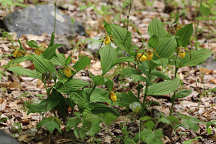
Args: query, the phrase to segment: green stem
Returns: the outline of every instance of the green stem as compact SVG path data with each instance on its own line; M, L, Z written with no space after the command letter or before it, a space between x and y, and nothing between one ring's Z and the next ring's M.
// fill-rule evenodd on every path
M148 79L146 82L146 85L144 94L143 105L145 103L148 91L149 83L150 79L151 81L151 75L150 77L151 73L151 68L149 68Z
M90 92L88 96L88 100L90 101L90 97L94 90L95 90L96 86L95 83L94 85Z
M172 104L170 108L170 115L173 113L175 102L176 91L175 91L171 99L171 104ZM178 77L177 76L178 70L179 68L177 66L177 57L176 55L175 66L175 71L174 78Z

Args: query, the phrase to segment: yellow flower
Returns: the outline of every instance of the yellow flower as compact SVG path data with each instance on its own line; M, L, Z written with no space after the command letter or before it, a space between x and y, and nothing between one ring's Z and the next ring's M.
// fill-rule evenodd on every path
M64 75L69 78L72 76L72 71L69 67L65 67L63 71L64 71Z
M142 55L139 60L142 62L146 61L147 59L148 58L144 55Z
M184 58L186 54L184 51L180 51L179 53L178 51L178 55L180 58Z
M117 101L117 97L115 93L112 91L111 91L110 95L110 99L114 102L116 102Z
M142 55L142 53L137 53L136 58L138 61Z
M37 48L37 49L34 50L34 52L36 55L40 55L42 52L43 54L43 50Z
M17 58L25 55L25 52L23 50L17 49L13 52L13 57Z
M106 35L104 41L105 45L107 45L111 43L111 39L109 35Z
M150 51L148 52L147 53L147 60L152 60L153 54L154 53Z

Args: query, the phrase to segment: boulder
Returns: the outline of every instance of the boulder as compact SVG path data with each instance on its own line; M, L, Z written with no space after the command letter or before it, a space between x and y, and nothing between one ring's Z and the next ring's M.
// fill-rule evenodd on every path
M18 37L22 36L24 34L42 35L44 33L50 34L53 32L55 23L55 9L53 5L37 5L33 6L30 6L21 10L17 10L4 17L3 21L8 31L17 33ZM62 13L60 10L56 9L56 34L59 35L72 36L76 34L82 35L86 35L85 30L83 26L78 22L76 22L76 21L72 23L72 21L70 17Z
M0 144L19 144L15 139L6 133L2 130L0 130Z

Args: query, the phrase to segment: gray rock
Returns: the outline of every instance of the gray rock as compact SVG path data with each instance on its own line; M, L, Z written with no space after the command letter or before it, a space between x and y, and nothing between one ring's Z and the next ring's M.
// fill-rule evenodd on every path
M214 56L212 56L208 58L203 64L199 65L199 67L203 67L206 68L210 70L216 70L216 60Z
M2 130L0 130L0 144L19 144L14 138L7 134Z
M28 34L41 35L44 33L50 34L52 33L54 29L55 17L55 9L53 5L37 5L35 6L30 6L21 10L13 11L15 12L11 13L4 18L3 21L8 31L12 32L16 32L18 36L19 37L24 34ZM56 13L56 34L59 35L73 36L77 33L80 35L86 35L85 30L83 26L80 23L76 22L72 23L71 19L69 16L65 15L59 10L57 8Z

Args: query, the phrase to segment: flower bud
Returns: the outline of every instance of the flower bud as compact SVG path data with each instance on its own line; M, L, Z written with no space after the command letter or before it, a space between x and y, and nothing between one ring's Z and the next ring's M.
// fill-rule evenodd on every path
M111 91L110 95L110 99L114 102L116 102L117 101L117 97L115 93L112 91Z

